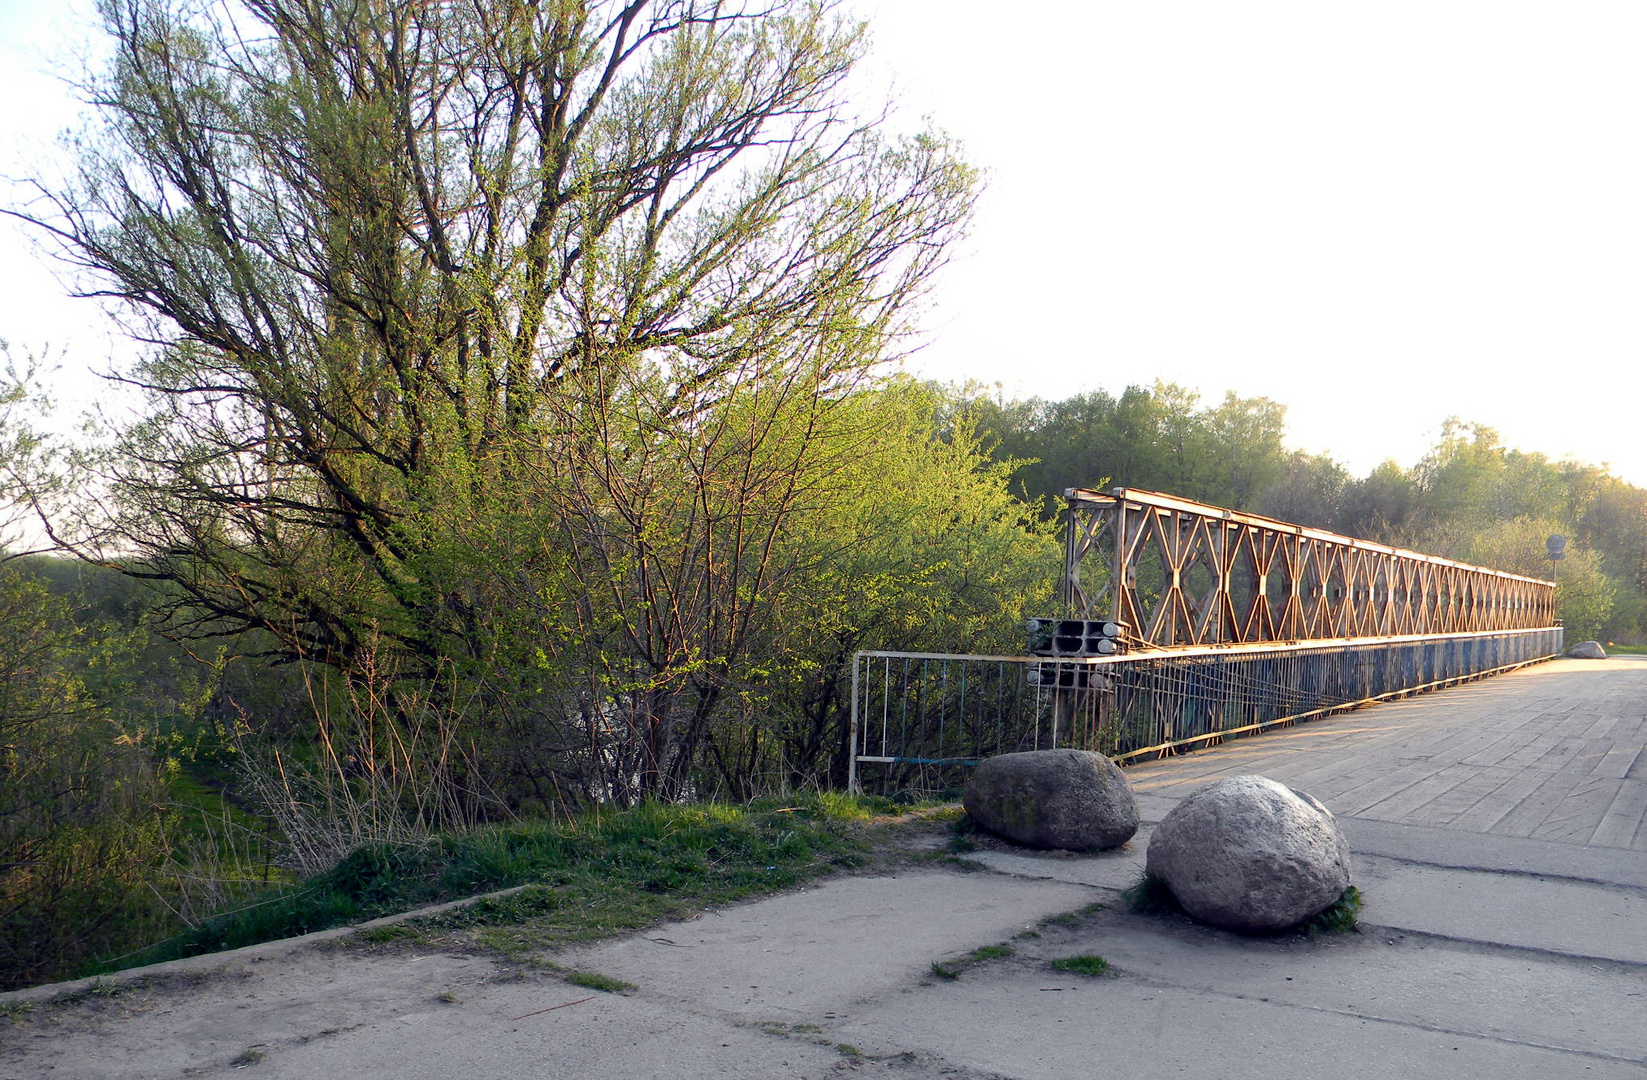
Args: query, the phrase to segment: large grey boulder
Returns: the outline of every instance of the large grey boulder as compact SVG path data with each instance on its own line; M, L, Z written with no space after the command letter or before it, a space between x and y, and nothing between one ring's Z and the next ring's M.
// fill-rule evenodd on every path
M1566 650L1566 655L1571 658L1588 659L1603 659L1607 657L1605 650L1599 642L1591 640L1579 643Z
M1140 819L1137 804L1128 779L1112 761L1098 753L1073 749L1058 749L1007 754L986 759L977 766L962 795L966 812L984 829L1020 844L1049 849L1087 850L1117 847L1135 835Z
M1241 776L1222 779L1185 798L1157 826L1148 844L1146 871L1164 883L1187 914L1214 925L1244 932L1269 932L1290 926L1319 913L1338 900L1350 882L1349 848L1332 814L1315 799L1262 776Z

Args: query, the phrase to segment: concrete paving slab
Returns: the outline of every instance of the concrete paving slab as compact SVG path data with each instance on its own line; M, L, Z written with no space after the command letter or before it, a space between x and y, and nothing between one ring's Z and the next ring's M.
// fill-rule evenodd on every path
M1209 933L1195 926L1143 928L1126 922L1074 930L1058 946L1058 952L1096 952L1112 962L1122 979L1134 978L1211 995L1273 1004L1282 1008L1351 1016L1430 1031L1444 1030L1507 1042L1629 1061L1647 1061L1647 1002L1639 969L1629 965L1587 962L1404 935L1369 927L1359 934L1318 937L1311 941L1254 941Z
M1067 882L1115 891L1124 890L1137 881L1144 869L1147 831L1141 830L1141 835L1124 849L1096 856L989 850L971 852L960 857L966 861L994 872L1029 879L1042 879Z
M638 983L649 993L671 996L723 1015L751 1021L813 1019L822 1011L847 1006L867 994L920 981L937 959L1010 937L1047 917L1082 907L1096 899L1092 890L1078 883L1052 879L1033 880L935 870L886 876L842 879L684 923L665 924L647 934L567 952L564 963Z
M1640 853L1522 838L1463 833L1452 829L1383 822L1369 819L1338 819L1353 852L1436 866L1558 877L1647 889L1647 860Z
M824 1043L773 1036L761 1030L643 998L591 992L557 982L533 987L492 987L471 1005L440 1006L382 1019L352 1031L298 1045L270 1047L268 1057L256 1063L255 1077L277 1080L327 1080L367 1076L414 1080L449 1080L458 1077L492 1080L544 1080L548 1078L623 1080L648 1077L714 1077L720 1080L824 1077L842 1060L843 1053Z
M1365 899L1361 919L1373 925L1479 942L1647 965L1647 893L1617 886L1486 871L1428 867L1363 855L1354 858L1356 881Z
M1126 975L1090 980L1051 978L1039 971L1015 968L950 984L918 988L887 1002L877 1014L835 1027L831 1033L878 1053L901 1047L922 1047L960 1068L992 1072L1018 1080L1069 1080L1100 1075L1152 1080L1167 1077L1217 1077L1223 1080L1273 1080L1276 1076L1319 1077L1350 1075L1376 1080L1434 1076L1490 1080L1540 1080L1573 1076L1642 1080L1642 1061L1451 1030L1443 1023L1409 1024L1306 1005L1204 992Z
M1636 846L1636 838L1641 832L1647 819L1647 776L1637 777L1627 775L1621 782L1615 797L1588 842L1594 845L1630 849ZM1641 767L1639 759L1632 764L1632 773Z

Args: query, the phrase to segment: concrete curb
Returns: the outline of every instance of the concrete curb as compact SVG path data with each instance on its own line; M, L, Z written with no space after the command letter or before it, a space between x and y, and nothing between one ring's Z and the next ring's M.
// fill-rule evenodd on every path
M222 951L126 969L116 972L0 993L0 1005L49 1002L110 988L123 988L158 978L209 973L247 962L261 962L279 958L372 928L391 925L419 917L435 915L474 904L483 900L510 896L532 886L524 885L394 914L359 923Z

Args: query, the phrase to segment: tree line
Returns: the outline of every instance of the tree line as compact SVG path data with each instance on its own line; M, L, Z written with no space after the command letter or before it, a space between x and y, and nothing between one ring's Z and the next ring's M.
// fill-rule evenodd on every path
M1647 641L1647 492L1613 475L1604 467L1505 447L1492 427L1449 419L1434 446L1410 467L1389 459L1359 479L1331 458L1286 447L1284 405L1263 397L1243 398L1231 391L1217 404L1203 405L1197 392L1159 380L1150 386L1130 385L1117 395L1100 389L1057 400L1003 400L975 387L966 388L951 408L984 435L998 461L1020 463L1014 476L1015 493L1055 515L1066 489L1131 485L1558 583L1558 606L1570 640ZM1554 534L1569 538L1565 560L1547 559L1547 539Z

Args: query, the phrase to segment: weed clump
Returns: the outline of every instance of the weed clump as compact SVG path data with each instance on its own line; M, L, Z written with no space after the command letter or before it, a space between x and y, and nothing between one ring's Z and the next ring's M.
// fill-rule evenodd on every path
M979 964L1001 959L1014 955L1015 950L1010 944L1002 943L993 945L982 946L959 958L947 961L934 961L930 967L931 973L939 978L950 981L957 980L964 971Z
M1363 902L1358 888L1352 885L1347 887L1338 899L1330 906L1301 924L1303 931L1311 936L1320 933L1348 933L1357 930L1358 914Z
M1082 954L1052 961L1050 966L1056 970L1068 972L1088 977L1100 977L1110 972L1111 966L1103 957L1092 954Z
M640 989L636 984L619 979L592 972L572 971L565 976L567 982L585 988L613 994L625 994Z
M1145 871L1133 884L1123 891L1122 896L1128 910L1135 914L1150 915L1180 909L1165 881Z
M396 923L359 929L355 934L355 938L362 942L372 944L387 944L399 941L409 941L416 940L418 936L415 931L405 925Z
M1062 913L1044 918L1039 925L1043 928L1056 927L1072 927L1078 925L1093 914L1105 909L1106 905L1101 902L1095 902L1073 911Z

